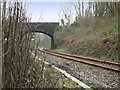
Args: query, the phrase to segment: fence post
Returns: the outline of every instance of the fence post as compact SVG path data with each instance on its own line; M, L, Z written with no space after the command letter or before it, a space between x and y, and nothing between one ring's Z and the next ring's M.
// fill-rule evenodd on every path
M1 13L1 0L0 1L0 90L2 89L2 60L3 62L2 58L3 60L2 55L2 25L1 18L2 20Z

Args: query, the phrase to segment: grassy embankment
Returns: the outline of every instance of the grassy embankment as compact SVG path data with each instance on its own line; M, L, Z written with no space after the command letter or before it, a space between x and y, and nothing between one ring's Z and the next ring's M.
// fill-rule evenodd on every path
M56 47L56 51L60 51L65 52L76 54L87 56L97 57L100 58L105 59L118 60L118 16L116 15L114 16L107 16L99 18L93 18L91 19L89 18L85 20L79 25L75 25L75 22L74 24L70 26L62 27L58 30L55 33L55 39Z

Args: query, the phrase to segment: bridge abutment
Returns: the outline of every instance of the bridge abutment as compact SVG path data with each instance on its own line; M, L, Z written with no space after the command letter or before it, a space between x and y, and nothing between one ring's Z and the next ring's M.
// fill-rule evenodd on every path
M51 49L54 49L54 36L52 36L51 39Z

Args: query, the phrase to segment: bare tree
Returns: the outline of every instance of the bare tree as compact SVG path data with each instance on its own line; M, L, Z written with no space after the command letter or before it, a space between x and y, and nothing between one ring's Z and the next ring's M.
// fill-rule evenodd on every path
M30 51L30 45L32 34L30 30L30 28L27 24L28 20L29 21L26 17L25 8L22 2L9 2L8 7L9 10L6 9L6 3L4 0L3 4L2 17L2 29L4 34L3 47L4 51L3 53L4 57L4 61L3 78L3 88L9 87L7 88L14 87L22 87L23 83L23 79L26 75L27 65L27 63L30 58L29 49Z
M64 19L63 18L61 19L62 20L62 23L66 24L66 25L70 25L71 24L71 20L72 20L72 11L71 11L71 4L70 3L64 3L64 6L60 8L62 8L62 17L64 17ZM65 22L67 22L65 23ZM63 21L64 20L64 21Z
M84 0L82 0L82 17L84 17Z
M79 1L75 4L73 4L75 8L78 18L81 17L81 4L80 0L77 0Z
M0 90L2 89L2 62L3 64L2 60L3 62L2 55L2 29L1 16L1 0L0 1Z

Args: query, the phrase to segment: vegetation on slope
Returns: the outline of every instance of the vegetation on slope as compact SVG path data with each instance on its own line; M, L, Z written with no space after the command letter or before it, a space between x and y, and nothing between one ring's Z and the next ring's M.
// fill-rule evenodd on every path
M105 15L97 17L93 15L88 17L89 16L80 16L80 19L75 21L70 25L64 25L59 28L60 29L56 31L55 35L56 41L55 39L56 44L56 48L60 50L61 49L66 49L61 51L70 53L82 55L87 56L91 56L106 59L118 60L118 18L117 11L113 14L114 13L109 13ZM115 3L110 3L113 4ZM103 2L102 4L104 4Z

